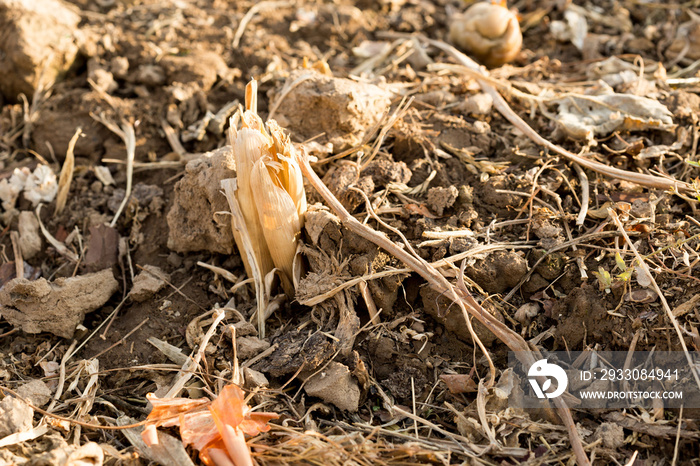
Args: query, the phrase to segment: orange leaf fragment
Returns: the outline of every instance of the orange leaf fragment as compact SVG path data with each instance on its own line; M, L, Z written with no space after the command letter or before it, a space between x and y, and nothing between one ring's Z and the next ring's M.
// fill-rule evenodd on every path
M244 393L238 386L232 384L224 387L218 397L212 402L208 398L192 399L180 398L160 399L149 393L146 398L153 404L153 409L147 418L148 422L142 434L143 441L150 446L158 443L156 427L164 427L179 426L182 441L185 446L191 445L200 452L200 457L207 466L226 466L230 465L241 466L248 466L253 464L244 434L254 436L261 432L267 432L270 428L268 421L280 417L274 413L253 413L245 402Z

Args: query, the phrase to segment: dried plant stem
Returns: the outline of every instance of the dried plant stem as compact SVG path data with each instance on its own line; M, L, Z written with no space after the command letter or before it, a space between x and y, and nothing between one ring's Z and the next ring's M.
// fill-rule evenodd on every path
M422 38L431 45L442 50L463 65L472 77L476 79L483 91L491 96L497 110L508 120L534 142L545 147L551 151L559 154L573 162L607 176L628 181L646 187L686 193L692 192L692 188L688 183L653 175L632 172L612 167L596 161L573 153L543 138L518 115L513 111L505 100L492 84L492 79L487 76L478 64L455 48L442 41Z
M78 139L82 133L81 128L77 128L75 133L69 142L64 163L60 174L58 186L58 193L56 199L55 215L57 215L61 213L65 206L73 176L74 166L74 150Z
M577 217L576 225L580 227L584 224L588 211L588 206L590 198L590 190L588 177L583 169L578 164L574 164L574 168L578 175L581 185L581 209Z
M477 302L465 288L457 288L452 284L434 267L419 257L413 255L390 240L386 235L371 228L361 223L350 214L315 173L309 164L308 158L304 155L298 155L297 158L304 175L337 215L345 227L362 237L370 241L394 256L424 278L437 291L445 295L459 306L466 322L470 322L470 314L483 324L521 358L521 362L528 367L535 363L539 356L538 351L532 350L523 338L489 313ZM571 444L580 466L589 466L590 462L584 450L569 409L560 397L554 400L560 416L568 431Z
M91 115L94 119L102 124L122 139L125 144L127 153L126 162L126 188L124 197L110 225L113 229L119 217L128 202L132 187L135 152L136 141L134 127L132 124L125 122L120 127L112 121L108 120L104 114L96 115Z
M57 252L64 256L73 262L77 262L79 258L77 254L70 250L61 242L60 242L54 237L50 234L43 224L40 214L42 206L41 203L36 206L35 214L39 224L40 229L42 233L49 243L55 248Z
M213 336L219 324L226 317L226 312L222 309L218 309L214 311L215 315L214 321L202 340L196 353L182 366L181 370L177 375L171 388L163 398L170 398L177 397L189 379L193 376L195 368L198 366L204 355L206 347Z
M187 159L188 154L186 150L182 145L177 134L173 128L169 124L164 118L161 122L161 126L166 136L166 138L174 152L179 156L181 160Z
M17 278L24 278L24 262L20 242L19 235L17 231L12 231L10 234L13 249L15 266L15 273Z
M61 361L59 369L59 378L56 390L50 404L46 409L47 412L52 412L63 392L65 382L66 366L67 362L73 354L73 350L77 344L77 340L72 340L71 344L65 353Z
M359 291L367 307L370 318L370 322L374 325L380 325L379 312L369 290L367 283L361 280L358 284Z
M634 254L639 265L651 280L651 283L660 300L669 320L673 326L685 355L690 368L697 385L700 389L700 379L683 337L683 334L678 322L657 282L652 275L650 270L644 259L638 251L627 234L621 221L616 213L612 209L608 209L608 213L624 238L630 249Z
M232 45L234 49L238 48L241 39L245 31L247 25L258 12L268 9L278 9L293 5L293 2L281 1L262 1L264 2L257 3L246 13L240 21L233 40Z

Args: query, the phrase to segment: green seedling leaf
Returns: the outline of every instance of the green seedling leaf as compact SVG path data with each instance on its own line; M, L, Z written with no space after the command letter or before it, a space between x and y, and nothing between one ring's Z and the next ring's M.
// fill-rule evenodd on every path
M619 252L615 252L615 259L617 268L622 272L626 271L628 267L626 265Z
M634 268L630 268L615 276L619 279L625 282L629 281L634 271Z
M601 266L600 266L597 272L595 271L592 272L598 280L599 284L601 290L605 290L606 293L610 293L613 280L611 274Z

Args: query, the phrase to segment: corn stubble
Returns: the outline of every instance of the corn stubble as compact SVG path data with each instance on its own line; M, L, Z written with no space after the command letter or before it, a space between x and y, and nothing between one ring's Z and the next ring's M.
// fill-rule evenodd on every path
M257 113L257 86L254 80L246 86L246 110L237 112L231 119L228 135L234 158L229 161L230 168L236 169L237 176L235 180L222 180L222 188L231 208L234 238L241 254L247 274L255 283L258 302L257 316L259 331L264 337L265 309L270 296L271 271L277 270L284 291L289 297L293 297L297 278L295 274L295 260L298 242L307 206L302 174L296 160L295 150L289 138L274 120L269 120L265 125Z

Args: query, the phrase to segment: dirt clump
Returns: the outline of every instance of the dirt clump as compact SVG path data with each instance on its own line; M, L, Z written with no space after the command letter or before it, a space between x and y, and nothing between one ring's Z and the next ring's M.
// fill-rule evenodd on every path
M362 171L362 176L370 176L376 186L385 186L391 183L406 184L411 180L412 172L404 162L396 162L390 159L384 158L379 158L369 163Z
M159 64L164 70L170 83L178 82L184 84L194 82L198 84L201 90L206 91L210 89L215 83L219 76L228 76L229 69L225 62L218 53L205 51L193 51L185 55L167 55L160 60Z
M427 203L431 210L435 212L437 216L442 216L444 211L453 206L459 193L458 189L454 186L450 186L448 187L437 187L431 188L428 192Z
M248 336L244 337L240 337L236 339L237 353L238 357L242 360L247 360L257 355L270 347L270 343L267 341L254 336Z
M0 70L0 91L9 101L15 101L22 92L30 101L38 87L47 88L68 71L78 56L78 47L73 36L81 17L65 3L59 0L11 0L0 3Z
M615 322L614 317L608 316L603 300L599 297L599 293L590 285L584 284L568 294L566 298L557 302L551 312L552 318L558 322L556 334L559 341L565 340L565 347L571 350L582 350L581 345L585 342L593 341L600 342L607 342L603 345L603 349L611 349L610 345L614 343L611 339L613 329L620 329L620 324Z
M496 251L489 254L486 258L477 260L472 264L468 264L465 270L466 275L473 280L485 291L491 293L501 293L508 289L517 285L527 272L527 261L522 255L516 252L508 251Z
M28 333L48 332L64 338L71 338L75 332L76 326L82 322L86 314L95 310L107 302L118 287L118 283L114 277L110 269L99 272L70 278L59 278L52 282L42 278L32 281L22 278L17 278L7 283L0 292L0 312L7 321Z
M231 254L235 248L230 222L227 218L216 219L216 212L227 212L229 208L225 198L221 193L221 180L234 177L235 172L225 167L230 153L230 148L227 146L221 149L207 153L187 164L184 177L175 186L173 203L167 215L167 221L169 229L168 240L168 247L177 252L204 251L226 254Z
M354 164L343 164L332 168L323 178L324 182L332 192L349 212L354 212L361 205L365 204L365 197L361 194L363 193L367 196L371 195L375 189L375 184L371 176L358 176L359 168Z
M615 450L624 444L625 438L623 427L617 424L609 422L605 422L600 424L593 435L594 439L602 439L604 447Z
M390 105L390 93L373 84L356 82L349 79L331 77L309 70L299 70L291 73L287 80L287 84L308 77L291 90L279 106L274 116L278 123L301 141L325 134L316 141L324 143L331 142L336 152L355 146L361 142L367 130L379 121Z
M89 160L96 161L105 154L108 146L113 144L109 130L89 116L92 111L96 114L100 111L98 102L100 99L96 91L79 93L72 90L67 90L50 97L42 111L41 118L32 125L31 139L38 152L49 159L53 154L60 162L64 159L67 151L69 142L78 126L82 129L82 136L77 140L74 150L75 157L84 157ZM117 149L116 157L123 158L124 154L123 145Z
M22 211L18 217L18 230L22 254L24 259L31 259L41 251L42 245L42 238L39 231L39 223L34 213L29 211Z
M453 333L461 340L473 344L473 339L460 308L450 300L428 286L423 286L420 291L424 311L431 316L434 320L443 325L446 330ZM497 339L490 329L475 319L472 319L472 326L477 337L488 347L497 340ZM503 322L503 316L494 308L486 309Z
M336 344L320 333L315 333L309 336L300 332L294 331L285 334L274 340L275 351L267 357L253 365L252 368L264 374L268 374L273 377L279 377L297 372L303 365L303 370L312 371L318 368L332 357L336 349Z
M17 390L18 395L27 400L36 406L41 407L47 404L51 400L52 392L48 385L40 379L35 379L20 386Z
M478 205L488 209L490 213L507 216L514 210L521 206L524 198L508 191L515 191L523 185L512 176L504 175L491 176L486 182L480 184L475 187L475 200Z
M137 302L142 302L150 298L159 291L166 286L166 282L170 280L170 276L161 269L159 267L148 264L143 266L143 270L134 278L133 285L128 295L132 299Z
M411 351L409 346L388 337L379 337L369 341L367 347L370 355L371 367L374 376L389 393L402 403L409 403L413 398L414 392L417 399L424 399L423 388L428 382L428 376L425 362ZM413 387L410 380L413 379Z
M32 421L34 410L22 401L12 396L6 396L0 403L0 437L4 438L9 435L30 430L32 426Z

